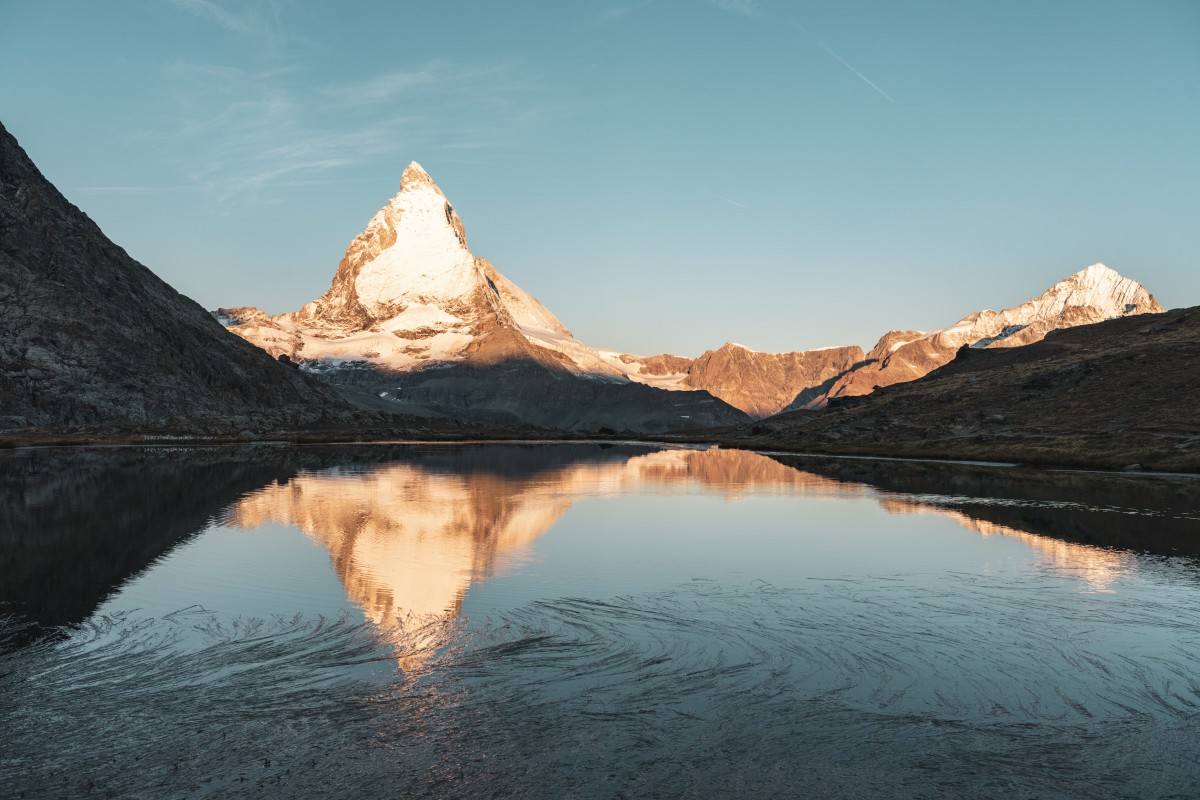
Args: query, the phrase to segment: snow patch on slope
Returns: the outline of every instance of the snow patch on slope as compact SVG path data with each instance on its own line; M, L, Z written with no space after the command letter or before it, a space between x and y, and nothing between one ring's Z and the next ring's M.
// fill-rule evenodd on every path
M672 391L691 391L695 388L684 384L689 376L687 372L675 372L659 375L644 371L641 357L610 350L598 350L596 352L606 365L620 372L630 380L645 384L657 388Z

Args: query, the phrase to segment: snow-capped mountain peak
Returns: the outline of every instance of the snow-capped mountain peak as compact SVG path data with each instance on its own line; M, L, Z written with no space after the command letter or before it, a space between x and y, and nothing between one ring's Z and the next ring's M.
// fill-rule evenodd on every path
M950 327L925 333L891 331L885 335L867 355L867 363L844 376L829 390L827 397L813 401L818 408L828 398L867 394L879 387L914 380L953 360L959 348L966 346L973 349L1020 346L1041 340L1051 331L1136 314L1159 313L1165 310L1138 281L1125 277L1102 263L1095 263L1053 284L1040 295L1003 311L985 310L969 314Z
M273 317L252 309L239 309L236 317L247 321L230 328L276 355L283 354L318 371L349 361L366 362L385 369L407 371L434 364L520 355L536 360L546 359L567 371L622 383L629 379L575 339L548 309L470 251L461 219L431 176L415 160L403 171L399 191L375 215L349 245L326 294L295 312Z
M1153 297L1138 281L1125 277L1102 263L1095 263L1053 284L1041 294L1019 305L999 312L987 310L968 315L950 328L927 335L949 348L966 344L979 348L1000 344L1007 346L1029 343L1043 337L1048 330L1123 316L1132 313L1162 312L1162 308Z
M1106 310L1116 316L1128 313L1135 307L1162 309L1138 281L1123 276L1103 263L1097 262L1059 282L1033 301L1049 300L1060 309L1069 306L1089 306Z

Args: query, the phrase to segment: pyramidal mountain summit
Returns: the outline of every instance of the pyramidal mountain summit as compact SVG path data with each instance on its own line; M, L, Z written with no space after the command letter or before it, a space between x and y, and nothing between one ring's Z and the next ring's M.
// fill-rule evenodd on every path
M702 390L671 392L640 384L578 340L548 309L469 250L464 225L443 192L415 161L404 170L398 191L350 244L326 293L295 312L272 316L255 307L221 308L213 314L229 329L278 358L284 357L334 384L374 396L397 410L429 411L480 424L537 426L573 430L611 429L650 432L738 423L746 418L742 412Z
M543 305L499 273L486 259L475 257L468 247L464 226L443 192L416 161L404 170L399 190L350 244L327 293L297 311L273 317L253 307L218 310L218 318L237 333L276 356L283 354L317 372L334 370L347 363L362 362L388 371L406 371L458 362L489 364L511 358L524 358L582 376L623 383L626 377L577 340Z

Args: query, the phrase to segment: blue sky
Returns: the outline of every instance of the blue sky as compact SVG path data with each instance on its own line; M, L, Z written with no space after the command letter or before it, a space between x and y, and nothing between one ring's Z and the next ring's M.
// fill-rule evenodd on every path
M347 243L396 189L404 165L416 159L433 175L463 217L473 251L541 300L589 345L694 355L729 340L772 351L857 343L868 346L887 329L943 327L974 309L1013 305L1097 260L1141 281L1168 307L1200 304L1200 3L1193 0L967 3L956 1L789 3L749 0L607 3L565 2L314 3L217 0L113 0L107 3L0 0L0 118L54 183L130 253L205 307L257 305L273 312L292 310L325 291Z

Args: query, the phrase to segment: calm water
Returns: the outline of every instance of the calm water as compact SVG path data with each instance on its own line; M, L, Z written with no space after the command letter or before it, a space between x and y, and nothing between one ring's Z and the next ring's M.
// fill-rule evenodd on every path
M1099 797L1186 798L1200 795L1200 480L950 465L774 457L739 451L574 444L18 451L0 455L0 597L9 616L0 626L0 795L18 797Z

